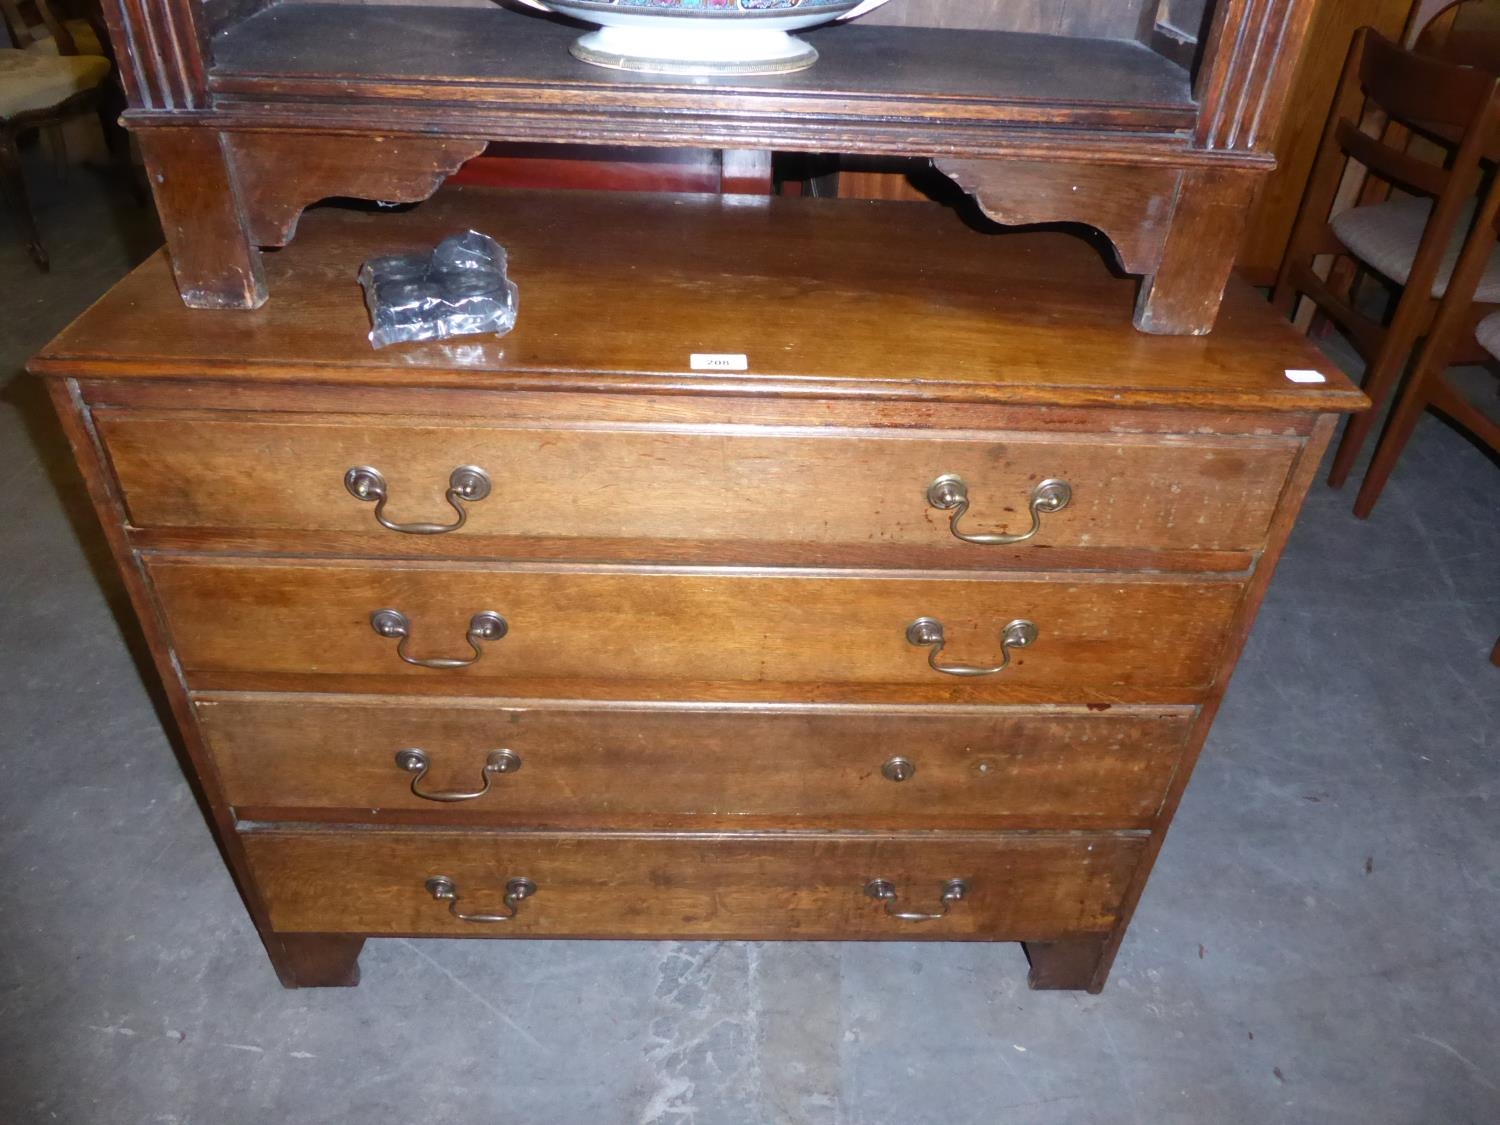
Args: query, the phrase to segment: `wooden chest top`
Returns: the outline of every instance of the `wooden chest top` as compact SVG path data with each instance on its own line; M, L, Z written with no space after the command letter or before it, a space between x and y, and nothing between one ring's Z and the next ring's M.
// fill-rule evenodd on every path
M948 209L903 203L499 191L456 188L405 214L317 210L305 216L296 243L266 259L272 299L261 310L193 311L178 301L164 253L152 257L59 336L31 365L34 372L84 377L211 377L261 382L811 397L1076 406L1138 406L1300 412L1358 410L1365 399L1331 363L1278 319L1256 291L1232 283L1215 331L1206 337L1153 337L1135 331L1130 320L1138 282L1112 273L1107 246L1053 233L978 232ZM355 272L366 257L422 247L467 226L489 232L508 248L521 299L518 326L512 334L373 350ZM690 357L697 353L743 354L746 372L693 371ZM1287 380L1287 369L1318 369L1327 382L1307 386Z

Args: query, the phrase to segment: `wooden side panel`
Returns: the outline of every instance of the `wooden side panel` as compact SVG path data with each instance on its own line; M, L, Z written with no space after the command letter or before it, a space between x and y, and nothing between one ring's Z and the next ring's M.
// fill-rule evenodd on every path
M1146 855L1128 895L1123 918L1100 949L1091 972L1078 973L1078 963L1087 953L1086 944L1057 951L1061 966L1057 978L1044 969L1039 987L1053 987L1047 980L1080 981L1072 986L1098 991L1105 982L1178 807L1217 714L1218 709L1295 524L1339 418L1332 414L1319 417L1314 433L1287 482L1265 555L1248 585L1246 597L1234 621L1232 636L1220 656L1219 688L1199 713L1184 766L1176 775L1147 847Z
M201 741L181 673L173 657L165 628L138 557L133 554L123 531L123 509L75 384L71 380L49 379L48 390L73 453L161 681L190 766L190 783L203 808L237 886L280 979L288 987L321 983L346 984L356 980L360 941L286 942L272 932L256 882L250 871L210 754Z
M1241 599L1240 579L1167 581L1132 575L1009 577L990 581L967 578L831 576L827 573L523 567L467 568L451 565L211 561L165 556L147 561L171 627L177 656L191 683L210 687L213 673L275 673L317 676L397 676L404 680L529 695L529 681L574 682L579 690L635 682L781 684L801 698L814 687L835 693L843 685L887 685L947 693L980 703L1026 687L1054 693L1062 702L1113 699L1117 693L1151 691L1164 703L1194 701L1209 689L1227 627ZM946 662L992 666L1003 661L1000 633L1013 619L1033 620L1040 637L1029 649L1012 651L1012 665L1001 674L973 679L940 674L928 666L928 649L907 642L907 628L921 616L940 620L947 634ZM386 607L400 610L411 622L407 654L418 659L466 659L474 654L464 636L475 613L498 611L510 625L504 639L479 643L482 655L467 667L438 670L402 662L395 641L374 632L370 615Z
M277 930L448 936L768 939L1035 940L1111 929L1145 840L1131 836L856 837L777 835L679 836L445 833L392 831L257 830L242 836ZM458 911L501 913L507 882L527 878L537 887L510 922L485 924L460 921L424 885L432 876L446 876L458 890ZM864 889L875 878L892 881L899 896L893 909L936 913L947 881L965 879L968 893L943 918L916 923L893 918Z
M1056 548L1182 550L1258 550L1299 441L1268 438L1056 436L1024 432L948 435L931 431L790 433L744 427L623 429L587 426L459 426L414 417L407 424L361 415L246 415L96 410L95 416L137 528L225 528L295 532L362 532L450 555L492 554L496 538L684 540L929 548L979 564L997 552L955 538L948 513L929 504L926 490L940 475L959 475L969 488L971 508L958 525L964 533L1023 534L1033 527L1029 498L1042 479L1062 479L1071 486L1072 499L1063 510L1042 516L1034 554ZM488 497L464 505L468 519L457 533L423 539L379 527L373 503L357 500L343 485L347 470L372 465L388 481L386 520L451 524L459 518L444 496L454 469L472 465L485 470L493 484ZM322 540L287 534L289 547L322 552Z
M248 819L329 819L421 817L447 824L614 828L684 827L1141 828L1149 826L1176 768L1193 715L1192 709L931 710L766 708L729 710L525 704L456 699L405 700L335 697L221 695L197 698L196 711L231 803ZM456 803L418 797L395 755L406 748L419 748L431 763L418 785L427 794L484 791L485 763L495 749L510 749L521 761L515 772L492 774L483 797ZM887 778L881 767L898 756L913 770L903 781Z

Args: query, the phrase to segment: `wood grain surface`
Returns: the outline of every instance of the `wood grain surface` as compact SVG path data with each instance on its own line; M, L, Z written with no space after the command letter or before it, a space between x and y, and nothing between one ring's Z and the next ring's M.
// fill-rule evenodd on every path
M471 115L504 110L573 109L580 115L572 128L597 128L608 113L656 108L665 118L724 112L728 92L733 91L741 120L787 113L783 132L796 126L795 117L838 113L942 124L1016 122L1093 123L1163 132L1192 126L1195 114L1186 71L1131 40L964 29L892 28L858 22L807 33L821 54L817 66L787 75L736 77L720 81L606 70L581 64L567 53L579 27L529 13L495 9L301 3L277 5L228 30L215 42L210 87L227 101L258 98L265 102L338 93L381 102L435 95L434 101L466 102ZM554 121L553 138L567 140L568 122ZM401 44L372 58L371 44ZM1086 67L1091 81L1080 84L1077 75Z
M473 826L632 828L781 827L862 828L1149 828L1184 748L1193 713L1191 708L928 709L767 707L727 709L527 703L471 700L226 694L197 697L195 710L228 799L247 820L393 820ZM408 747L421 749L432 763L420 783L424 790L474 792L483 788L483 767L491 750L507 748L522 758L518 771L492 776L490 792L472 801L444 803L418 797L394 755ZM916 771L904 781L888 780L881 768L893 757L905 758Z
M404 215L321 211L305 216L297 241L265 262L277 298L258 310L223 312L182 308L163 257L149 260L66 330L32 363L32 370L82 377L233 377L262 382L462 388L621 391L1059 405L1301 412L1359 409L1365 400L1340 372L1247 288L1232 284L1212 335L1155 339L1132 329L1137 283L1113 276L1088 242L1058 233L977 235L945 209L783 198L755 207L728 206L718 199L455 189ZM421 247L472 225L506 243L522 305L513 334L373 351L367 341L368 319L355 278L366 257ZM693 372L689 357L701 352L746 354L748 373ZM1320 369L1326 383L1300 386L1285 379L1287 368Z
M772 834L640 834L450 833L381 829L273 829L242 833L251 867L266 894L277 931L513 937L611 937L767 939L1036 940L1110 929L1144 843L1140 836L1066 834L871 836ZM456 920L425 888L426 879L440 874L455 881L465 911L499 911L508 879L526 877L538 887L511 923L477 924ZM944 884L955 877L967 880L970 894L941 921L911 923L890 918L863 890L873 878L895 882L901 910L936 911Z
M146 560L189 685L199 673L278 673L304 676L309 690L325 675L392 675L433 685L464 684L521 695L531 680L576 681L581 694L597 684L642 681L805 684L878 685L939 687L972 701L1003 700L1012 687L1054 690L1065 701L1111 701L1123 689L1152 689L1163 702L1195 701L1212 687L1217 657L1243 590L1239 579L1169 579L1133 574L1007 576L993 580L861 572L711 570L422 564L306 563L276 560L209 560L164 556ZM927 665L928 650L907 643L906 627L919 617L937 618L947 629L946 662L993 665L1002 661L1000 631L1014 618L1035 621L1041 636L1001 674L969 680L940 674ZM511 631L501 640L482 643L482 656L469 667L439 670L402 663L395 642L373 631L370 614L385 607L400 610L411 622L410 656L452 659L472 656L464 637L472 615L490 610L504 615Z
M1031 528L1030 496L1044 478L1067 480L1074 498L1064 510L1043 516L1033 556L1054 548L1185 550L1258 550L1299 441L1175 436L1064 438L1034 432L885 434L817 428L800 432L747 427L619 429L587 425L509 427L337 414L232 414L97 411L94 416L137 528L277 530L289 533L368 532L408 543L417 537L379 528L372 503L355 499L343 485L347 469L373 465L387 479L391 498L385 513L388 521L451 524L459 517L444 499L452 471L469 464L486 470L494 486L488 498L463 505L469 514L463 529L423 544L453 556L488 553L495 538L687 540L943 549L978 564L998 551L956 539L947 512L929 506L926 490L939 475L958 474L969 487L971 507L959 526L966 533L1023 534ZM322 537L285 535L289 547L322 551Z

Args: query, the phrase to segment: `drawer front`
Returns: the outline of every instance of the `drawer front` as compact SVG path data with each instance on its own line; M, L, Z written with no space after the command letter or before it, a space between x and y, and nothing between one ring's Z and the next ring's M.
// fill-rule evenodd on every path
M1289 439L1003 433L749 431L749 427L628 429L401 424L379 417L140 412L103 409L95 414L135 527L368 533L408 548L484 554L495 540L611 540L821 544L869 551L901 545L982 558L996 549L962 543L950 532L950 513L929 505L927 491L938 476L957 475L967 487L971 506L959 525L966 532L1016 534L1030 531L1032 490L1045 479L1066 480L1073 494L1066 508L1043 516L1033 547L1254 551L1261 545L1298 443ZM477 465L489 478L488 496L464 503L468 521L452 535L424 536L385 530L376 522L375 503L357 499L345 485L346 471L363 465L379 470L389 499L382 514L395 524L457 522L446 494L454 469Z
M198 719L230 803L249 819L301 818L420 816L448 823L496 823L532 827L712 827L1137 828L1149 826L1182 756L1193 709L1015 710L940 709L936 714L884 709L741 709L527 706L449 699L431 701L224 695L196 699Z
M1145 837L1095 835L925 836L750 835L679 836L618 834L472 833L318 829L250 831L242 836L251 865L277 931L461 936L776 939L840 938L1041 940L1110 930L1145 846ZM517 879L529 880L536 892L516 902L510 921L466 922L451 913L507 914L506 889ZM967 892L942 917L920 922L893 918L885 910L938 914L946 885L963 879ZM874 880L888 881L897 897L889 901L870 897L866 888ZM436 899L427 881L448 879L457 899Z
M720 572L322 563L156 557L148 561L182 667L195 688L216 686L196 676L213 672L393 676L441 689L462 683L509 695L531 694L530 687L598 682L896 685L939 689L973 701L1028 687L1059 696L1058 702L1093 702L1129 688L1198 695L1208 688L1243 588L1237 580L1170 580L1144 575L1090 576L1075 580L1038 576L986 580L792 572ZM997 667L1009 657L1009 666L997 674L962 678L933 670L930 660ZM942 623L944 648L912 643L909 629L919 618ZM1001 640L1008 624L1021 619L1036 624L1036 640L1025 648ZM500 639L479 639L483 613L501 614L509 630ZM464 667L432 668L408 660L471 660ZM378 618L388 635L376 631L373 615L389 607L402 618Z

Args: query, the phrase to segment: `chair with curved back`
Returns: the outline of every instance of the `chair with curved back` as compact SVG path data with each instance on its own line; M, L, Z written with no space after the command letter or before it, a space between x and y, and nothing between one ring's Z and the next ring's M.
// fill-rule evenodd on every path
M0 49L0 188L21 218L23 236L31 255L41 270L49 269L49 261L25 186L19 146L20 136L30 130L55 128L72 117L100 110L107 102L108 83L113 68L110 59L101 54L80 54L71 21L57 20L46 0L33 0L49 34L40 37L22 17L17 0L0 0L0 9L15 47Z
M1383 433L1356 500L1354 513L1361 518L1369 516L1418 421L1427 408L1434 408L1456 422L1495 454L1500 455L1500 424L1447 382L1447 370L1456 363L1500 359L1500 311L1475 301L1475 293L1490 267L1500 233L1500 176L1496 177L1480 202L1471 231L1458 258L1447 289Z
M1417 35L1413 45L1416 52L1447 61L1500 74L1500 0L1453 0L1430 18Z
M1484 71L1406 51L1368 28L1355 37L1273 295L1274 305L1290 317L1299 296L1306 296L1343 330L1367 364L1363 387L1378 409L1390 396L1416 345L1430 327L1474 216L1474 198L1483 178L1486 158L1500 147L1500 79ZM1313 267L1321 255L1347 256L1402 289L1388 326L1361 311L1346 294L1336 291ZM1408 195L1330 215L1345 167L1351 160ZM1450 159L1424 160L1387 134L1373 137L1359 127L1371 107L1414 131L1449 141L1456 147ZM1375 421L1374 411L1350 419L1328 477L1335 487L1343 485ZM1475 298L1500 312L1500 254L1487 261L1475 291Z
M107 37L103 32L102 14L91 8L85 18L65 13L58 15L47 0L7 0L3 7L12 47L57 55L81 55L111 57ZM34 19L29 19L22 3L34 13Z

